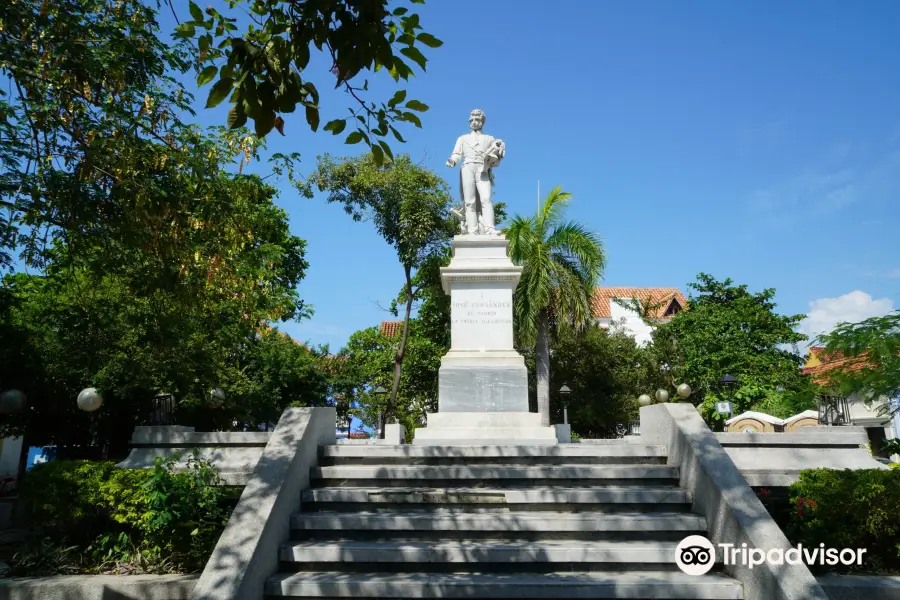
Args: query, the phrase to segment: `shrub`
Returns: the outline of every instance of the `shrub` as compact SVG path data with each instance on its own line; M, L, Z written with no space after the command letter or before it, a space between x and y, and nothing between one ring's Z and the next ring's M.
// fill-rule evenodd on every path
M831 548L857 548L866 549L863 569L868 571L895 570L900 568L900 470L840 470L817 469L801 472L799 481L790 487L790 497L793 509L786 533L792 543L812 547L822 544ZM848 570L852 568L842 565L832 567L813 566L814 570Z
M194 456L186 461L186 468L175 470L175 459L164 461L158 458L154 468L142 470L117 469L112 462L55 461L37 466L25 476L22 488L23 505L32 522L41 527L38 540L17 558L19 563L45 564L34 553L48 553L50 546L70 548L66 556L80 555L80 567L86 571L121 570L130 564L129 570L197 572L202 569L229 517L229 492L222 486L217 472L209 463Z

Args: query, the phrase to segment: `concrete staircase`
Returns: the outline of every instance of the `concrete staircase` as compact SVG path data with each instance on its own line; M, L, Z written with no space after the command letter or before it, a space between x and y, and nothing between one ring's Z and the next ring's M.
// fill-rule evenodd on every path
M267 598L598 598L723 600L743 598L741 583L714 571L699 578L683 574L673 562L676 544L687 535L706 533L706 519L691 513L691 494L680 488L677 468L666 466L666 447L619 443L599 445L565 444L554 446L370 446L337 445L321 447L319 465L311 470L311 488L304 493L302 511L292 518L292 540L280 549L281 572L267 580Z

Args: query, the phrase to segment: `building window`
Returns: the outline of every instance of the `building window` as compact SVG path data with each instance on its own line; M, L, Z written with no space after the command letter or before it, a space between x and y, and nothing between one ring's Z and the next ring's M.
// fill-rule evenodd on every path
M681 307L677 300L673 299L670 303L665 312L663 317L672 317L677 314L681 311Z

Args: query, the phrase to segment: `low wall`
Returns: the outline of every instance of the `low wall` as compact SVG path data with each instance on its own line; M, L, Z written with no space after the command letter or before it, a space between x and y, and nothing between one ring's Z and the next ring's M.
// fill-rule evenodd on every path
M707 518L708 536L713 544L733 544L738 548L742 544L765 551L776 548L787 549L792 546L769 514L718 440L691 404L671 403L641 407L641 436L645 443L662 444L668 446L668 464L679 468L681 486L693 494L693 511ZM741 565L723 565L724 572L740 581L744 587L744 600L828 600L828 596L805 565L775 565L767 563L753 568Z
M126 459L116 465L121 468L151 468L157 457L166 459L177 453L182 457L181 463L195 451L218 469L225 484L233 486L245 486L261 455L271 434L267 432L196 432L193 427L175 426L140 426L135 428L131 442L132 449Z
M280 546L289 539L291 515L300 510L302 493L309 485L310 469L318 464L318 446L334 444L336 413L334 407L324 408L290 408L285 411L271 435L209 560L192 595L190 600L262 600L266 580L278 571Z
M831 600L900 600L900 576L830 575L817 577L819 582Z
M72 575L37 578L22 578L0 579L0 600L187 600L199 579L199 575Z
M751 486L776 487L787 486L797 481L801 470L819 468L842 469L883 469L890 468L875 460L864 446L869 441L865 429L860 427L816 427L794 432L774 433L716 433L715 436Z

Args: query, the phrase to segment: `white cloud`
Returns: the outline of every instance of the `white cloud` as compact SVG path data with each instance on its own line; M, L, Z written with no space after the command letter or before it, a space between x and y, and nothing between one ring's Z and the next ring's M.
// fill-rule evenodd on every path
M874 299L867 293L857 290L835 298L824 298L815 300L809 303L809 311L805 319L800 323L799 330L811 338L821 334L830 332L837 325L842 322L855 323L871 317L885 315L894 309L892 300L888 298Z

